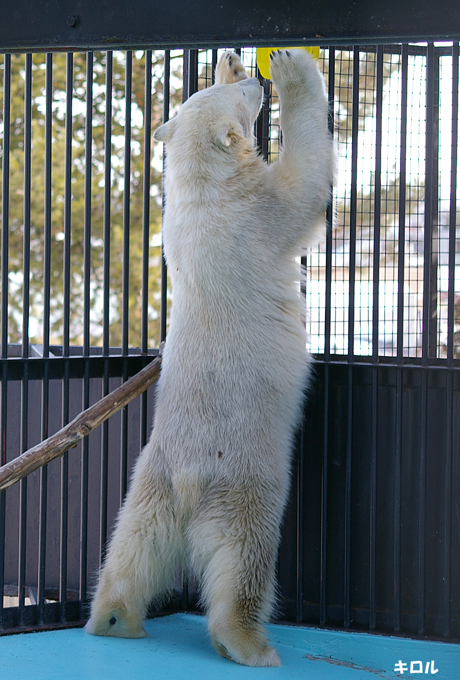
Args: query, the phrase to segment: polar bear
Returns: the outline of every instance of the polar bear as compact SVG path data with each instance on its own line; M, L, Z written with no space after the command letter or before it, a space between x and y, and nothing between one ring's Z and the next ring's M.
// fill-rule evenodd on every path
M223 54L216 70L216 84L189 97L175 117L155 130L155 140L166 143L166 206L163 228L164 250L172 282L173 296L170 327L163 355L152 434L136 465L127 496L120 512L94 598L86 631L98 635L141 637L147 605L171 587L179 564L199 576L212 642L220 655L249 666L280 666L279 654L268 644L264 628L275 603L275 564L280 535L280 525L289 489L291 449L310 372L295 256L318 237L317 228L328 202L333 172L333 145L328 129L328 105L323 79L314 60L303 50L274 52L270 70L279 96L283 142L278 161L267 165L254 147L253 129L264 95L258 79L248 77L236 53Z

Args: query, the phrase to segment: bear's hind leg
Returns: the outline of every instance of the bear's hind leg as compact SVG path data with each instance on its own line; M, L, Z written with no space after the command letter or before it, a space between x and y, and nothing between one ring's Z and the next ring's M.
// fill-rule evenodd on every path
M146 636L143 623L149 603L171 587L183 545L182 538L175 519L174 500L170 482L150 473L141 455L128 495L119 515L117 525L112 538L91 607L91 616L86 626L86 632L97 635L134 638Z
M268 643L264 626L271 614L275 597L275 561L279 538L279 520L266 502L262 502L257 491L245 489L234 492L232 490L207 497L190 529L192 563L202 578L203 599L207 609L209 630L214 647L220 655L244 665L253 666L281 666L278 654Z

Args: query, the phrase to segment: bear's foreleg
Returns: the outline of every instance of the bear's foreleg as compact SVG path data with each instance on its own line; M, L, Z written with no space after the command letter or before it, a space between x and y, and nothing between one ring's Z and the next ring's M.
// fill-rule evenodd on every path
M283 250L300 246L306 246L318 237L319 220L324 222L324 211L329 200L335 171L335 147L328 128L328 102L323 78L313 57L301 49L273 52L271 63L271 74L280 99L280 123L282 131L282 145L278 160L269 166L270 186L273 198L271 208L274 213L274 204L278 207L272 237L279 248Z
M215 71L215 84L219 85L222 84L231 84L245 79L249 77L243 65L239 56L234 52L225 52L220 58Z
M151 473L141 455L126 501L120 511L117 525L110 543L107 556L91 607L91 616L86 626L86 632L97 635L134 638L146 636L143 623L149 603L171 587L182 547L182 541L175 517L173 495L170 482Z
M268 643L264 627L272 612L275 598L275 563L279 538L279 525L281 513L274 512L273 505L254 488L244 488L216 491L206 494L202 506L190 528L192 562L202 577L203 600L207 610L209 630L214 647L220 655L242 664L250 666L280 666L280 660L277 652Z

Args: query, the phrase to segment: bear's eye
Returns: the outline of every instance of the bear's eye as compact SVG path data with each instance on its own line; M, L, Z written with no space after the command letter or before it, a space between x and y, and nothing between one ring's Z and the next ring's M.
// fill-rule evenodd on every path
M242 93L245 98L246 94L244 90L242 90Z

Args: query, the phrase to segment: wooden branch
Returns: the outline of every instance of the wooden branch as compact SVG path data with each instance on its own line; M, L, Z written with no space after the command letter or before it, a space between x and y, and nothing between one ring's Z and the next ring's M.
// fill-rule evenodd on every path
M44 441L25 452L0 468L0 491L4 490L40 467L61 456L68 450L73 447L99 425L128 404L159 379L161 366L161 356L159 356L143 369L108 395L78 415L72 422Z

